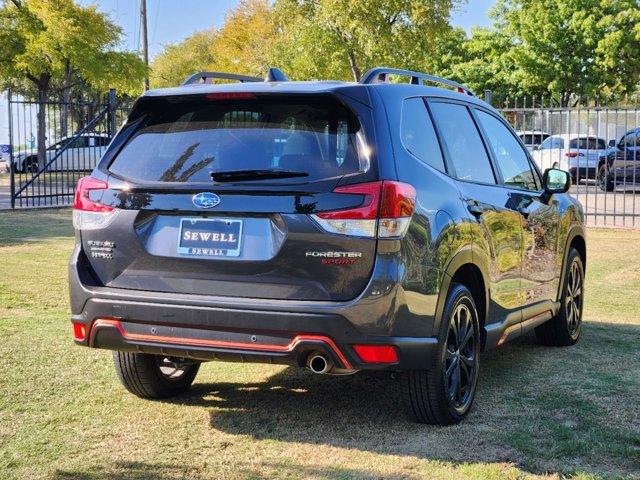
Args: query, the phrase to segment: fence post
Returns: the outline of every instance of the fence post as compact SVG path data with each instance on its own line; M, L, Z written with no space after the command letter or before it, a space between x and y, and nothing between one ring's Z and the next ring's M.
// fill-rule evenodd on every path
M489 104L491 105L492 103L492 91L489 89L485 89L484 92L484 101Z
M115 135L116 129L116 89L110 89L108 96L108 120L109 136L111 139Z
M11 210L15 209L15 179L14 177L15 173L14 169L13 152L13 130L12 126L13 122L12 111L11 104L12 106L12 92L10 88L8 91L8 119L9 147L9 165L10 187L10 200Z

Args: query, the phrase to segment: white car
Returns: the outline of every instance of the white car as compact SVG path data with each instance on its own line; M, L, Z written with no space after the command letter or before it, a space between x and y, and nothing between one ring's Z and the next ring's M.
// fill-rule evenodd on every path
M554 167L570 172L574 184L583 179L592 179L596 178L597 169L599 158L608 152L608 142L604 139L588 135L562 134L548 137L532 154L534 160L542 171Z
M60 153L46 171L90 171L96 166L110 141L109 135L102 133L86 133L76 137L67 137L48 147L46 151L46 164ZM19 152L13 157L14 171L25 173L34 173L38 171L37 148ZM66 145L67 148L60 152Z
M538 148L550 135L551 134L538 130L524 130L516 132L525 145L527 149L532 152Z

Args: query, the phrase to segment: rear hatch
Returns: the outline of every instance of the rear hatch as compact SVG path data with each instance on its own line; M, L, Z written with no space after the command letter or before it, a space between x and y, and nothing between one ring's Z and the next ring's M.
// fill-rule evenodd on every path
M213 93L160 97L143 97L98 167L107 182L98 197L99 203L113 208L106 228L80 228L83 248L99 282L105 286L149 291L274 299L343 301L356 297L366 287L372 271L376 252L376 235L365 238L327 232L313 217L314 212L342 210L361 206L368 196L333 192L340 185L377 181L377 169L370 149L374 138L369 108L360 103L349 108L344 97L326 94L294 94Z

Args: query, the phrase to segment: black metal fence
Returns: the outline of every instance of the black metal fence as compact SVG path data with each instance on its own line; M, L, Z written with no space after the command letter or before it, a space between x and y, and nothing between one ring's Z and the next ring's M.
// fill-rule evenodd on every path
M500 111L511 123L531 152L533 159L543 170L553 166L570 171L573 183L570 193L583 204L588 224L595 226L618 226L635 227L640 226L640 108L638 98L634 97L615 102L600 100L573 99L570 106L560 106L551 99L524 99L508 102L500 106Z
M76 181L95 167L119 125L125 120L131 102L118 100L113 89L105 98L91 99L37 101L8 93L9 152L5 167L9 174L9 203L11 208L31 207L63 206L72 204Z
M619 102L572 100L571 106L562 106L550 99L524 99L504 102L498 109L512 124L527 146L535 162L543 169L556 166L571 172L574 181L570 193L582 203L589 225L640 227L640 107L637 97ZM116 98L112 90L106 98L91 100L38 102L9 94L8 105L10 147L10 186L0 184L0 207L36 207L68 205L72 202L76 180L91 171L99 160L116 129L126 117L132 102ZM11 201L3 205L1 200L8 197Z

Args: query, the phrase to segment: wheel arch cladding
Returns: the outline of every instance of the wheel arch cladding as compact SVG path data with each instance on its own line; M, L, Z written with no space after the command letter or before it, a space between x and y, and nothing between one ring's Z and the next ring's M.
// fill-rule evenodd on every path
M451 284L456 283L462 284L468 288L472 295L477 308L481 333L486 322L487 306L487 294L486 283L479 267L473 263L467 263L460 266L453 275L451 280ZM482 333L482 340L484 345L485 338Z
M577 233L573 237L570 242L570 247L575 248L578 252L581 258L583 264L583 268L586 273L586 243L584 238L581 234Z

